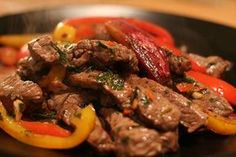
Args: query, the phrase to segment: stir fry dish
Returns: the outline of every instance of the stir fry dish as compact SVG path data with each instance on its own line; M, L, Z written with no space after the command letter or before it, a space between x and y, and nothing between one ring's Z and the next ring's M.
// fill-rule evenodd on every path
M221 75L232 67L232 63L218 56L210 56L206 57L191 53L182 51L176 46L173 38L167 30L159 26L143 20L132 18L102 17L88 17L82 18L69 19L59 23L51 34L43 35L32 35L8 36L0 37L0 43L6 46L1 47L1 55L7 54L7 50L16 52L8 63L3 56L0 63L7 65L16 65L16 72L2 80L0 84L0 128L15 139L27 144L38 147L50 149L67 149L76 147L86 141L98 151L108 153L112 152L119 156L155 156L170 152L178 151L179 129L180 125L189 133L205 130L222 135L236 135L236 122L234 110L232 105L236 105L236 87L220 79Z

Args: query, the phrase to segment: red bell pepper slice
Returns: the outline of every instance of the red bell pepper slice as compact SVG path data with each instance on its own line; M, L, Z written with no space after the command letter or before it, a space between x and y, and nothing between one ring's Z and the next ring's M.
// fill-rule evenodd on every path
M150 34L154 37L161 38L163 41L165 43L173 46L174 44L174 40L170 33L167 30L160 26L155 25L149 22L138 19L133 18L129 18L111 17L87 17L85 18L81 18L69 19L64 21L64 24L67 24L73 26L78 29L79 32L83 32L79 30L81 29L85 29L86 26L86 33L89 29L90 36L93 29L93 26L96 24L103 24L106 22L113 20L122 20L126 21L131 24L143 30L144 30ZM80 33L77 34L80 35Z
M148 72L149 76L158 82L165 83L163 82L167 81L170 75L169 65L165 54L161 48L155 44L155 42L151 36L145 32L138 28L122 20L116 20L106 23L106 26L110 34L116 41L125 45L132 48L136 54L139 60L142 67Z
M221 95L225 98L232 104L236 105L236 88L232 85L220 79L198 72L194 71L190 71L185 74L190 77L191 77L197 81L209 87Z
M35 122L25 121L21 121L18 123L26 129L36 134L48 135L60 137L67 137L71 135L71 133L67 130L62 128L55 124L44 122Z
M139 28L144 30L149 33L155 37L157 37L162 38L163 42L169 45L174 45L174 40L170 33L164 28L160 26L153 24L149 22L138 19L132 18L127 18L128 23L133 24L137 27L139 27Z

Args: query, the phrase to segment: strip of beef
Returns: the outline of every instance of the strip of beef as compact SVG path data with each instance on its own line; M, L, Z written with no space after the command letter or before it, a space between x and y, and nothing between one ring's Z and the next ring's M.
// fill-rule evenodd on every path
M115 102L120 108L124 110L127 108L138 111L138 114L141 120L156 128L164 130L171 130L177 127L179 122L180 113L177 107L169 102L168 100L156 92L152 91L150 87L144 87L140 85L136 84L132 87L130 84L123 80L117 76L111 76L117 74L112 74L108 75L104 72L96 71L89 72L83 72L70 75L69 79L72 85L76 85L84 88L88 88L96 90L101 90L107 95L112 97ZM116 89L114 84L120 82L123 81L122 88Z
M227 60L225 60L218 56L213 56L205 57L195 54L191 54L190 52L189 56L195 60L199 64L204 67L206 67L206 70L207 74L214 76L219 77L226 71L228 71L230 70L232 66L231 62L230 62Z
M105 130L103 127L101 122L99 118L97 117L96 116L95 126L93 131L92 131L87 139L87 142L93 146L94 147L98 149L98 151L103 152L108 152L115 151L115 145L110 136Z
M39 60L43 60L50 63L54 62L58 60L60 56L58 52L58 48L54 46L57 44L53 41L52 37L48 35L43 35L45 36L40 36L40 37L28 43L28 48L30 52L31 56L33 56L34 59Z
M47 106L49 110L55 110L57 114L57 119L62 119L65 123L70 124L70 119L71 115L72 115L78 111L79 111L80 107L91 102L94 98L95 97L93 93L88 91L84 91L80 90L79 92L67 92L59 94L56 94L52 96L51 97L47 102Z
M116 152L118 156L154 156L162 154L168 151L173 151L177 150L178 146L178 135L174 132L170 132L162 134L153 129L149 129L144 127L127 117L125 117L120 113L112 109L103 108L100 112L110 126L111 130L111 133L114 138L114 139L116 146Z
M12 99L19 98L23 100L32 100L36 102L40 102L43 98L43 93L40 87L35 83L31 81L22 81L18 74L12 74L3 80L0 85L0 96L10 96Z
M130 82L131 86L135 89L136 89L136 94L133 101L133 108L136 108L139 114L138 115L145 123L146 124L150 126L155 126L159 129L166 130L170 130L174 129L178 126L180 118L180 112L178 108L167 99L165 98L160 94L155 91L152 87L148 86L145 85L147 84L142 84L142 82L136 83L138 82Z
M189 59L187 57L183 56L179 56L173 55L173 54L169 52L169 54L167 51L168 60L170 69L172 73L179 75L183 75L184 73L185 72L191 69L191 63Z
M71 74L68 79L70 83L74 86L79 86L83 88L86 88L96 90L100 90L109 96L112 96L115 103L119 104L123 107L121 108L129 107L131 102L131 98L134 94L133 88L121 78L118 75L111 72L107 72L95 71L94 69L94 71Z
M105 68L103 67L110 68L110 69L114 68L118 70L124 70L124 68L129 71L134 72L138 71L138 61L134 52L131 50L122 45L115 42L110 41L96 40L82 40L77 43L77 45L76 50L68 54L68 60L71 65L78 67L88 64L94 64L98 67ZM123 68L120 67L125 67Z
M31 57L27 57L19 61L17 65L17 73L21 78L25 79L29 79L35 81L39 80L40 76L41 78L41 72L43 75L43 70L44 72L47 68L48 70L47 66L44 61L34 60L36 59L34 59L30 56Z
M192 102L197 104L203 108L203 109L207 111L211 111L217 114L217 115L226 116L227 116L233 112L233 108L232 107L225 98L220 95L214 91L205 86L201 84L196 82L195 85L196 86L197 86L202 90L195 92L193 92L192 95ZM194 95L195 93L195 97Z
M207 116L202 112L202 109L197 105L193 103L189 100L183 96L175 92L171 89L156 82L152 80L145 78L140 78L135 75L130 75L127 79L128 82L135 85L136 83L140 84L145 87L146 86L152 89L155 93L159 93L160 94L164 97L166 98L172 103L177 106L181 113L180 120L181 123L186 127L187 127L189 132L192 132L198 128L205 124Z

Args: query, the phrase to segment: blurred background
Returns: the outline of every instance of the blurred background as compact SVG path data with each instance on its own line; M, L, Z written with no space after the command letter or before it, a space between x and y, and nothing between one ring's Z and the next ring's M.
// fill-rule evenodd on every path
M74 5L83 5L108 4L125 5L137 7L155 11L168 13L180 15L202 19L234 27L236 28L236 0L0 0L0 5L1 7L0 12L0 16L9 14L13 14L27 11L32 10L36 10L61 6Z

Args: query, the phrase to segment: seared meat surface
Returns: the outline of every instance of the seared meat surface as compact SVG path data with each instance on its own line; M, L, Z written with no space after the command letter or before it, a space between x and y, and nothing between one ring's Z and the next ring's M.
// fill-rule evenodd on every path
M104 82L100 81L99 77L104 72L94 71L89 72L83 72L75 74L69 75L69 79L73 86L74 85L95 90L102 90L106 94L110 95L117 104L120 109L124 110L127 108L133 110L137 110L137 113L140 118L141 119L153 127L165 130L170 130L176 128L179 122L180 113L177 107L169 102L166 98L163 97L159 94L154 91L149 87L142 86L142 84L134 84L131 86L128 82L124 81L122 88L117 89L113 87L115 85L106 81ZM111 77L107 80L111 81ZM120 82L115 80L114 82Z
M205 110L207 110L215 113L219 115L226 116L227 116L233 112L233 108L232 107L225 98L220 95L214 91L203 85L199 83L197 83L200 88L202 88L202 91L200 92L201 96L196 98L192 98L192 101L197 104L199 104Z
M130 106L131 97L135 94L134 93L133 88L121 78L117 75L113 73L98 71L92 71L88 72L84 72L73 74L69 76L69 80L72 85L95 90L100 90L108 95L113 97L115 102L121 106L123 108Z
M227 60L225 60L218 56L214 56L204 57L197 54L189 54L189 56L195 60L200 65L206 68L207 75L208 74L216 77L220 77L223 73L223 72L228 71L231 69L232 65L232 63Z
M17 98L26 100L41 101L42 101L43 97L43 93L39 85L31 81L22 81L20 77L16 74L12 74L3 80L0 85L0 96L6 96L4 97L10 96L12 100L16 99Z
M202 111L197 105L195 105L189 100L183 96L175 92L169 88L158 83L154 81L150 80L146 78L140 78L135 75L130 75L127 81L135 84L137 81L138 83L148 87L152 89L155 93L158 93L162 95L162 97L163 97L169 100L169 102L173 103L179 109L181 113L180 117L180 121L183 125L187 127L189 132L191 132L203 125L205 124L206 118L205 114Z
M59 59L60 55L59 57L58 48L55 47L55 45L56 45L51 36L45 35L46 36L41 36L41 37L34 40L28 43L28 47L32 56L36 59L37 57L37 60L43 60L50 63L53 62L54 62Z
M103 108L100 112L102 116L103 116L110 126L111 128L111 133L114 138L116 146L118 146L116 148L118 152L118 156L153 156L163 154L164 152L177 150L178 146L178 140L176 137L176 132L170 132L162 134L153 129L149 129L144 127L127 117L125 117L120 113L112 109L109 109Z
M95 97L94 93L80 90L79 92L67 92L53 95L47 102L48 105L47 105L50 110L55 110L57 114L56 114L58 119L62 119L65 123L70 124L70 116L74 114L80 110L81 106L85 106L83 105L87 104L92 101Z
M178 75L183 75L184 73L185 72L191 69L191 63L189 59L187 57L183 56L179 56L173 55L173 54L169 52L168 55L168 60L170 67L171 72Z
M137 81L140 83L130 81L131 86L136 90L136 94L132 103L133 107L133 108L137 108L138 115L145 123L162 130L170 130L174 129L178 126L180 118L180 112L178 108L167 99L160 94L153 90L152 86L148 86L141 81Z
M102 152L108 152L115 151L116 147L114 142L112 140L110 136L103 127L101 122L99 118L97 117L96 116L95 126L93 130L90 134L87 140L88 144L89 143L99 151Z
M79 42L78 41L76 48L76 50L71 53L68 54L68 59L70 64L77 67L88 64L96 65L98 67L104 68L104 67L112 69L125 70L119 68L124 67L126 71L127 70L133 72L137 72L138 70L138 61L136 57L134 52L131 50L122 45L115 42L99 40L83 40Z

